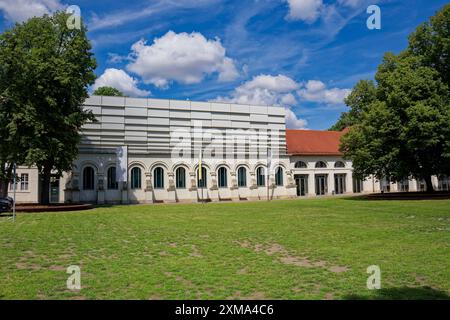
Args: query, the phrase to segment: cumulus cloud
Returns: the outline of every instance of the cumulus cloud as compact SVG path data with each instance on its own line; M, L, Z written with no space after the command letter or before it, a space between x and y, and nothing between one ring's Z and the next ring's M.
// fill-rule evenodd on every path
M96 80L93 86L94 91L95 90L100 87L107 86L113 87L121 91L126 95L134 97L143 97L148 96L152 93L150 91L142 90L137 87L138 81L134 78L130 76L124 71L119 69L109 68L98 78Z
M142 77L144 83L150 83L160 88L167 88L172 80L185 84L193 84L201 82L207 76L213 74L218 74L218 81L230 81L236 79L239 75L233 60L226 56L226 51L219 39L210 40L205 38L201 33L177 33L170 31L160 38L155 39L151 45L147 45L145 41L141 40L133 44L130 56L131 61L127 66L128 70Z
M50 14L56 10L64 8L63 7L59 0L0 0L0 11L2 11L6 19L15 22L21 22L35 16L41 16L45 14Z
M272 106L275 105L283 105L286 109L286 124L288 128L294 129L305 128L307 124L306 120L300 119L297 116L289 107L297 104L297 100L294 95L295 91L300 88L300 84L294 80L284 75L273 76L271 75L259 75L237 87L229 97L217 97L214 101L228 102L241 104L264 105Z
M302 119L299 119L295 113L290 109L286 109L286 127L289 129L306 129L308 124L306 120Z
M295 104L295 98L292 94L295 90L299 88L299 84L289 77L282 75L275 76L267 75L261 75L253 77L253 79L244 83L233 91L230 97L219 97L215 100L226 101L241 104L268 105Z
M287 18L291 20L299 20L303 21L307 23L312 23L316 21L320 16L322 8L323 10L324 5L322 0L287 0L289 7L289 12Z
M301 89L297 91L298 95L302 98L307 101L324 103L331 104L338 104L343 103L343 101L350 93L352 89L344 89L334 88L328 89L326 85L322 81L314 80L308 80Z

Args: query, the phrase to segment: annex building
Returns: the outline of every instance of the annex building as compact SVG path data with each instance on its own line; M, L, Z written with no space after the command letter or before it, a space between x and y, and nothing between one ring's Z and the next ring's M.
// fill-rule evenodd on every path
M53 177L51 183L51 202L90 202L99 204L160 203L209 201L229 201L324 196L379 192L412 191L425 190L424 182L411 179L394 184L386 181L369 178L363 181L354 178L351 161L344 160L339 150L340 138L344 132L303 130L286 130L284 107L243 105L224 103L118 97L93 96L85 101L85 108L92 111L97 118L97 122L87 124L81 129L82 140L79 146L79 155L74 163L73 170L60 177ZM16 188L17 202L38 202L40 189L37 169L20 167L17 171L19 178ZM448 190L450 185L449 179L434 177L436 189Z

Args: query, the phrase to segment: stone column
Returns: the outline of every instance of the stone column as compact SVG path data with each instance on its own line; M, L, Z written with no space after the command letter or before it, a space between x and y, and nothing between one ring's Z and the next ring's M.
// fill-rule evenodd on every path
M73 172L71 184L71 201L74 203L78 203L80 202L80 198L79 179L79 175L77 172Z
M189 179L188 183L189 187L189 191L191 195L190 197L193 202L195 202L199 201L197 190L197 186L196 173L194 172L189 172Z
M220 200L219 198L217 180L217 176L215 172L210 172L211 180L211 188L209 189L210 191L210 198L212 202L217 202Z
M168 174L169 180L169 185L167 190L168 194L168 197L167 202L170 203L175 203L177 202L176 195L176 188L174 178L174 174L173 172L169 172Z
M288 170L287 172L286 170L287 178L287 185L285 186L286 192L286 196L289 198L295 198L296 196L296 187L297 187L295 182L292 170Z
M98 179L97 182L97 204L104 204L105 202L105 194L104 179L104 175L99 173L100 174L97 174Z
M308 174L308 196L316 196L315 185L315 174L316 173L312 172Z
M230 172L231 176L231 185L230 189L231 193L231 197L232 201L239 201L239 191L237 183L236 172Z
M151 172L146 172L145 175L145 203L154 203L154 198L152 180L152 176Z
M255 172L250 172L250 188L249 186L250 192L250 200L255 200L259 199L257 182L256 180L256 176Z
M128 183L124 181L123 182L119 182L119 190L121 190L121 203L124 204L129 204L128 193Z
M334 181L334 173L330 172L327 176L327 186L328 190L327 195L332 195L334 190L335 190Z
M352 172L350 171L348 172L346 172L346 194L350 194L353 193L353 181Z

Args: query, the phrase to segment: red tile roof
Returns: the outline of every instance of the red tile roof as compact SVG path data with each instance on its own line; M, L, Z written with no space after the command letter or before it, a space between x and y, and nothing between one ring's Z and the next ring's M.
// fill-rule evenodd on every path
M341 132L337 131L326 131L304 130L286 130L287 153L291 155L330 155L341 156L342 154L339 150L340 140L341 136L346 133L347 129Z

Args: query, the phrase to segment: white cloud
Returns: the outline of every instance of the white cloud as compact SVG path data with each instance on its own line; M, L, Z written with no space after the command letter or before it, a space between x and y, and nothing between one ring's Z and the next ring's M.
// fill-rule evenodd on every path
M297 91L298 95L302 98L307 101L318 102L332 104L338 104L343 103L343 101L350 93L352 89L344 89L334 88L328 89L325 84L321 81L315 80L308 80L303 88Z
M303 119L299 119L295 113L290 109L286 109L286 127L289 129L306 129L307 125L307 121Z
M56 10L63 8L63 5L57 0L0 0L0 11L3 11L4 15L6 19L15 22L21 22L35 16L41 16L45 14L49 14Z
M275 76L267 75L259 75L241 85L234 90L230 97L219 97L215 100L226 101L240 104L271 105L295 104L295 98L292 94L295 90L299 88L299 84L289 77L282 75Z
M233 60L226 56L226 51L219 39L211 40L206 39L201 33L194 32L190 34L186 33L177 33L170 31L163 36L154 40L152 45L146 45L146 42L142 40L133 44L130 56L132 62L126 66L128 70L142 77L144 83L150 83L160 88L167 88L172 80L185 84L193 84L201 82L205 76L217 73L219 81L230 81L236 79L239 75Z
M287 0L289 7L289 12L286 18L293 20L299 20L303 21L307 23L312 23L316 21L320 16L322 8L323 10L324 5L322 0Z
M130 76L124 71L119 69L109 68L98 78L96 80L93 86L94 91L95 90L100 87L107 86L113 87L119 90L125 94L125 95L139 97L143 97L151 95L151 91L142 90L137 87L138 81Z
M288 128L296 129L305 128L307 124L306 120L299 119L293 111L289 107L297 104L297 100L293 93L301 86L295 80L283 75L274 76L268 75L259 75L237 87L229 97L217 97L214 101L228 102L241 104L264 105L272 106L277 105L286 106L286 124Z

